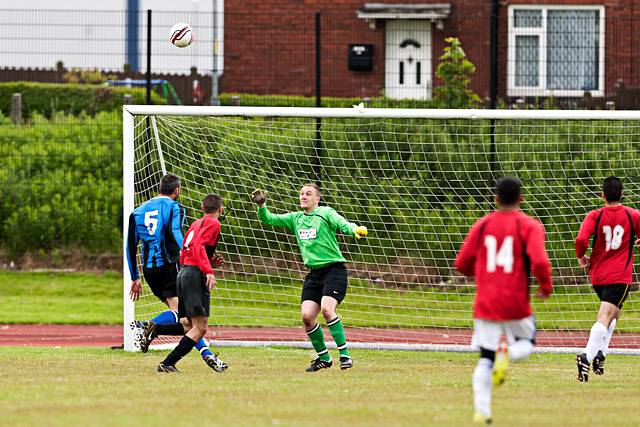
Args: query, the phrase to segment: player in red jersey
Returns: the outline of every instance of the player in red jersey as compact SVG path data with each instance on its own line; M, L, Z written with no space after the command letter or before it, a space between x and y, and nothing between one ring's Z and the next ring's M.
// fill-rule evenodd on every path
M589 339L583 353L577 355L578 381L587 382L590 365L596 375L604 375L604 361L608 351L608 347L623 304L628 295L632 281L633 263L633 247L636 242L636 236L640 235L640 212L621 204L623 185L619 178L611 176L604 180L602 195L605 206L588 213L581 225L575 244L576 255L581 266L588 268L591 283L601 302L596 321L591 329ZM590 257L585 255L592 239Z
M509 359L517 361L526 359L532 352L535 342L535 325L529 298L529 278L531 271L539 283L538 297L546 298L552 293L551 266L545 248L545 227L538 221L520 211L519 206L522 201L521 183L514 177L503 177L497 181L495 200L498 206L496 210L477 221L471 228L457 256L455 267L466 276L475 277L476 291L474 303L474 333L471 345L480 351L480 358L474 372L472 381L475 407L474 422L491 424L491 402L492 384L499 385L504 382ZM495 360L502 333L506 334L509 347L501 352Z
M184 335L176 347L157 367L158 372L178 372L175 365L179 360L189 353L198 341L205 336L208 328L208 319L210 312L210 290L214 288L216 284L212 263L212 256L218 241L221 226L219 220L222 210L222 202L219 195L209 194L204 198L201 208L204 213L203 217L193 223L186 232L180 257L181 267L177 277L178 303L178 314L183 328L175 332L170 325L157 325L152 321L145 327L144 336L150 341L158 335ZM212 356L212 368L218 372L223 372L228 368L227 364L217 358L217 354Z

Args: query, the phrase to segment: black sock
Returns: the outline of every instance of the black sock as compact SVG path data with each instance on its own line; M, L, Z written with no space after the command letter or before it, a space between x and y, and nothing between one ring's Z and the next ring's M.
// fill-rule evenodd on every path
M179 343L169 355L165 359L161 364L174 366L178 361L190 352L196 343L188 336L184 335Z
M160 324L156 325L156 332L155 330L156 335L171 335L176 336L184 335L185 331L183 325L180 323L172 323L168 324Z

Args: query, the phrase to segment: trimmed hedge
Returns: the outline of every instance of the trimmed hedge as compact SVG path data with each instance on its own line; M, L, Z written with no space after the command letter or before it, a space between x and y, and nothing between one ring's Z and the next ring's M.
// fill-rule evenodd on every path
M488 120L402 120L360 119L356 122L339 119L322 119L322 180L324 200L351 220L368 226L373 230L361 249L350 239L345 239L343 248L351 253L350 260L384 265L399 259L418 260L435 269L433 280L450 277L452 261L470 225L491 209L493 186L490 160L491 124ZM160 134L181 134L181 150L165 147L173 161L173 171L190 183L183 200L197 200L209 191L219 191L233 209L225 225L224 247L228 252L269 257L274 253L298 253L293 236L274 227L261 227L247 197L253 188L260 187L269 190L272 211L279 213L297 209L297 189L304 183L316 181L314 173L316 123L314 119L246 119L163 118L159 123ZM525 211L541 219L547 229L549 250L556 268L568 269L565 277L582 277L582 271L576 267L572 241L586 212L601 205L598 192L604 177L613 174L623 177L631 206L640 190L640 131L634 123L589 121L500 121L496 126L496 175L517 175L525 185ZM188 211L197 216L195 203ZM184 156L184 152L195 153L194 158Z
M84 114L93 115L105 111L116 111L122 109L125 94L132 94L134 104L146 104L146 94L145 89L137 88L115 87L99 85L39 83L29 82L11 82L7 83L0 83L0 112L7 116L11 114L12 93L22 93L22 118L31 118L36 112L48 118L52 117L56 111L74 115ZM154 92L151 97L154 104L166 104L165 100Z
M226 106L235 105L233 97L238 97L240 106L288 107L316 107L316 97L310 97L283 95L259 95L240 93L224 93L220 95L220 104ZM410 100L412 99L399 100L381 97L370 98L370 103L366 108L438 108L440 102L436 99L428 100ZM322 97L322 107L337 108L349 108L364 101L362 98L342 98Z
M56 112L50 120L34 113L30 125L13 125L7 117L0 116L0 185L4 192L0 210L1 249L11 254L74 247L93 253L105 252L117 254L121 233L122 185L122 122L120 113L97 113L94 118L84 114L77 117Z
M324 199L351 220L365 224L373 230L363 251L347 238L343 248L351 253L350 259L374 264L400 258L417 259L438 270L433 276L449 277L452 259L471 223L491 208L490 122L486 121L387 120L361 119L356 123L337 119L324 119L322 125L323 145L322 168ZM28 126L13 126L7 117L0 117L0 185L7 190L0 207L1 248L13 253L78 245L86 251L118 253L121 249L122 120L119 112L72 116L56 113L50 121L36 114ZM229 253L272 256L276 252L298 253L292 236L273 228L259 226L254 208L248 201L248 194L257 186L270 191L270 206L278 213L296 209L298 186L315 179L314 170L316 124L314 119L162 118L157 121L166 158L172 161L171 169L186 181L181 198L192 218L198 214L198 204L203 194L212 191L220 192L230 208L221 248ZM568 276L578 277L571 243L583 214L599 205L599 189L603 178L612 173L624 178L628 203L633 207L640 192L640 131L636 123L587 121L500 122L496 129L496 174L516 174L525 185L525 211L540 218L547 227L550 253L556 267L568 269ZM180 137L180 148L166 145L175 135Z

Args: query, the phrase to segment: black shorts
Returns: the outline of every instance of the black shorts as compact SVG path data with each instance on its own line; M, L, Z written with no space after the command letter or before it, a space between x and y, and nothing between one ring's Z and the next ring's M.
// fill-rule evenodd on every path
M210 292L206 284L206 275L201 272L198 267L186 265L188 266L182 266L177 278L177 284L179 301L178 308L178 314L180 318L199 316L204 316L208 317L210 313Z
M309 273L305 276L302 292L301 301L310 300L320 304L322 296L329 296L335 298L339 303L345 298L348 285L347 270L344 263L335 263L324 267L316 269L311 269Z
M630 289L630 285L626 284L613 284L609 285L601 285L593 286L593 288L596 293L601 301L605 301L615 305L619 308L621 308L628 295Z
M143 276L155 296L162 301L165 302L167 298L178 296L176 284L178 271L176 264L169 263L155 268L143 268Z

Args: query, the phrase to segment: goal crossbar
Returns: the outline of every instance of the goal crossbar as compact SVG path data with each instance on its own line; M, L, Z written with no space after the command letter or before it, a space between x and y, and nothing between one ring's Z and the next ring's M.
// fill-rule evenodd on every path
M353 108L281 107L210 106L166 106L144 105L124 105L124 112L133 115L176 116L221 116L270 117L339 118L387 118L410 119L452 119L485 120L489 119L502 120L640 120L640 110L516 110L458 109L399 109L377 108L361 108L357 106Z

